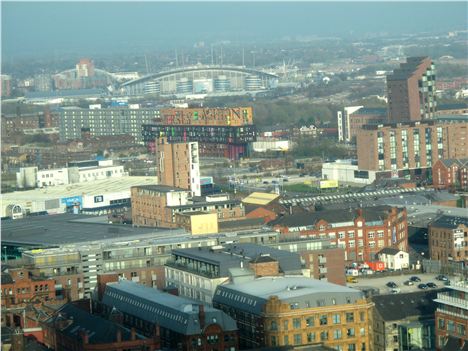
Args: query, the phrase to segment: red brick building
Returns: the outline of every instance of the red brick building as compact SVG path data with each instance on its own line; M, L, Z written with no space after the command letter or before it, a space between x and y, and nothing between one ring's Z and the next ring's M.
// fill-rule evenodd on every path
M432 174L433 184L435 188L440 189L449 189L453 188L460 189L468 189L468 158L463 159L445 159L439 160L433 165L432 170Z
M289 235L293 236L297 235L328 239L339 247L345 249L345 261L352 262L359 262L373 260L378 252L385 247L392 247L404 251L408 251L408 235L406 209L397 208L388 206L378 206L338 212L334 210L320 211L313 213L290 215L282 216L268 224L285 236Z

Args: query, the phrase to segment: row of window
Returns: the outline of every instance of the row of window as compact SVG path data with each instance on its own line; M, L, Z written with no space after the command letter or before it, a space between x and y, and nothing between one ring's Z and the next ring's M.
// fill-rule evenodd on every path
M282 321L282 330L285 331L289 330L290 321L292 323L292 329L301 329L304 327L309 328L314 327L320 325L320 326L332 324L341 324L343 319L344 323L355 323L355 316L354 312L347 312L343 315L342 313L337 313L330 315L325 314L310 316L303 318L293 318L292 321L286 319ZM279 331L278 321L270 321L270 331ZM360 322L365 322L365 312L359 312L359 318ZM353 329L352 333L354 334L354 328L349 329Z

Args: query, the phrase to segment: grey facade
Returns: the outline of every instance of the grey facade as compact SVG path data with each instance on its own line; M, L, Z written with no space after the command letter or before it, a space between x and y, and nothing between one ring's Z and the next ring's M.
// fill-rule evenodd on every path
M62 108L60 112L59 133L61 141L81 138L82 128L89 128L90 136L103 136L129 134L133 136L138 143L142 143L142 125L154 122L155 119L159 118L159 109L151 108L131 108L123 107L113 108L113 107L98 109L86 109L75 107L77 108Z

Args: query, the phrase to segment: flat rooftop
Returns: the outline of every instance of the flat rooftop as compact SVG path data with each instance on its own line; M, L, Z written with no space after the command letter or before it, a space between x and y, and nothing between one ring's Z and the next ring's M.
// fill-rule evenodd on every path
M12 220L10 219L1 221L1 226L2 244L33 246L34 247L53 247L71 244L82 244L95 242L112 241L120 241L140 239L148 239L169 236L187 235L185 231L181 230L172 230L153 228L145 228L133 227L129 225L111 225L106 222L107 217L100 217L83 215L65 214L54 215L34 216L21 219Z
M129 191L132 186L157 184L157 177L149 177L125 176L123 177L115 178L63 185L54 186L23 191L17 191L10 193L1 194L2 201L4 206L10 204L16 204L27 201L33 201L55 199L59 199L76 196L91 195L99 195L116 192Z

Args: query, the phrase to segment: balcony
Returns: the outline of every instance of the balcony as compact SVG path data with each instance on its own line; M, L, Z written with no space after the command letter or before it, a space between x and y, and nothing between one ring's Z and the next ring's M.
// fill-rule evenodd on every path
M172 259L169 259L165 264L166 266L174 268L180 270L192 273L212 279L218 278L220 277L218 273L207 271L202 270L198 270L195 268L191 267L188 265L180 263Z
M463 309L468 310L468 300L458 298L449 296L443 293L439 293L434 301L443 304L452 306Z
M467 315L462 315L464 314L449 311L439 308L438 307L436 311L443 314L451 316L458 318L460 318L467 319L468 317Z

